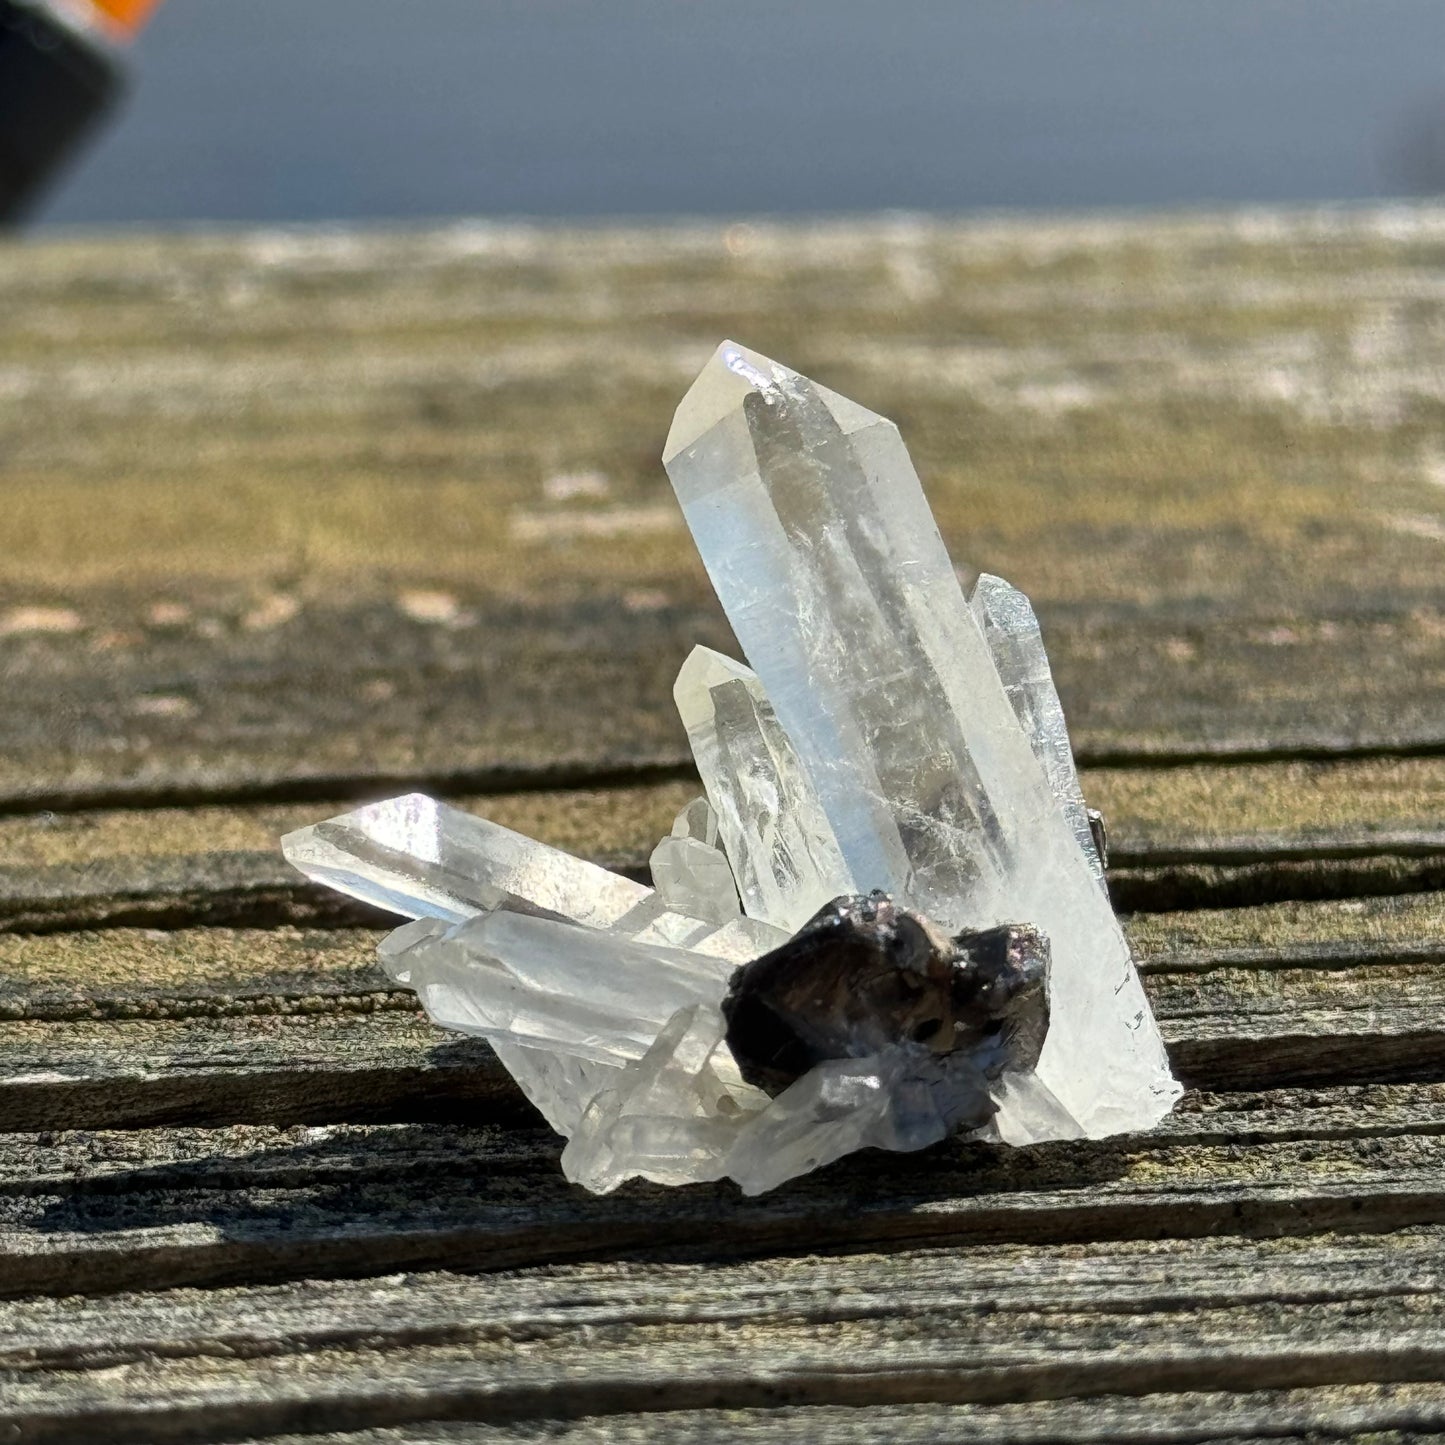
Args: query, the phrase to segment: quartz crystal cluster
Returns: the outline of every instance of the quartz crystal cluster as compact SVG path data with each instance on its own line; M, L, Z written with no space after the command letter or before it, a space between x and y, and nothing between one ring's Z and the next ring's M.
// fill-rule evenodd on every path
M600 1193L635 1175L669 1184L730 1177L754 1194L864 1146L915 1150L956 1132L1018 1144L1147 1128L1168 1111L1179 1092L1105 886L1099 839L1086 810L1037 621L1024 595L987 575L965 597L896 426L763 356L724 342L678 407L663 460L712 581L751 667L700 646L683 662L674 693L706 794L686 807L651 856L651 888L419 794L392 799L289 834L285 855L310 878L410 918L381 945L382 964L440 1026L484 1037L566 1144L566 1175Z

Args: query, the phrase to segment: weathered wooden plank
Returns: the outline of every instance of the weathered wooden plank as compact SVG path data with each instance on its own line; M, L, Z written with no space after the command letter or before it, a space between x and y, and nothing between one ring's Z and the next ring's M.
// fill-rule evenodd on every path
M0 1033L6 1056L0 1075L0 1126L16 1128L243 1120L314 1121L342 1118L408 1118L482 1107L512 1113L516 1101L485 1046L432 1030L415 1012L412 996L387 982L373 963L376 934L365 932L230 931L213 929L163 934L129 931L0 940ZM1431 1077L1445 1069L1445 959L1439 898L1426 895L1391 900L1140 919L1132 926L1156 1010L1181 1076L1202 1087L1232 1088L1306 1082Z
M0 935L0 1019L70 1021L309 1013L383 1007L382 999L410 997L384 977L373 959L379 931L280 928L265 930L194 929L173 931L119 929L37 937ZM1431 893L1396 897L1279 904L1255 908L1140 915L1124 920L1127 935L1152 988L1192 988L1190 980L1225 971L1259 973L1262 987L1273 972L1316 973L1322 988L1348 990L1363 970L1399 965L1403 979L1411 968L1445 960L1445 898Z
M386 923L387 916L312 887L283 860L278 842L283 833L353 806L345 801L326 800L283 805L114 810L0 817L0 930L31 931L134 924L168 927L187 924ZM452 801L507 826L608 866L638 873L680 808L701 792L695 778L644 786L530 791L457 798Z
M256 931L210 929L0 937L0 1128L22 1129L201 1123L512 1117L523 1107L485 1044L432 1029L416 1010L413 995L387 981L374 962L376 932L280 929ZM1176 1071L1194 1087L1222 1089L1445 1078L1445 899L1428 895L1135 918L1129 927Z
M1110 886L1117 907L1125 910L1238 907L1278 900L1356 896L1442 888L1440 819L1445 819L1445 771L1435 757L1332 763L1088 769L1084 776L1089 798L1111 822Z
M672 405L718 335L734 330L901 420L957 555L1037 594L1083 753L1093 759L1445 747L1445 497L1438 484L1438 213L1353 215L968 225L928 221L571 231L484 227L402 235L254 236L36 245L0 256L0 374L12 406L0 434L8 542L0 567L0 659L13 705L0 720L0 797L10 806L326 792L349 780L441 779L455 790L683 762L666 688L690 640L726 641L655 462Z
M0 1135L0 1292L60 1294L429 1269L498 1269L582 1257L693 1256L703 1258L910 1245L1240 1235L1311 1234L1333 1229L1379 1232L1445 1222L1441 1085L1238 1096L1199 1096L1168 1127L1147 1135L1012 1150L954 1141L918 1155L860 1154L757 1200L744 1200L729 1185L670 1190L634 1184L602 1200L566 1186L556 1166L557 1142L545 1131L419 1124Z
M1207 1438L1199 1421L1258 1428L1268 1406L1276 1430L1442 1420L1437 1371L1445 1344L1439 1313L1440 1230L1430 1227L1387 1236L971 1248L717 1265L577 1264L497 1276L430 1275L70 1301L36 1300L0 1309L0 1377L8 1381L0 1419L27 1440L71 1440L79 1429L117 1440L201 1440L322 1425L334 1432L420 1422L532 1420L552 1438L694 1438L710 1422L721 1438L755 1438L773 1420L783 1439L870 1439L843 1426L841 1406L872 1409L852 1423L898 1421L903 1439L974 1438L1037 1438L1040 1427L1093 1417L1084 1438L1106 1439L1104 1424L1127 1425L1132 1439L1156 1396L1166 1431L1146 1438ZM1177 1436L1186 1402L1169 1394L1229 1387L1235 1398L1201 1399L1193 1436ZM959 1437L939 1431L971 1423L980 1428ZM993 1404L1025 1398L1055 1409ZM560 1422L594 1416L573 1435ZM1427 1385L1382 1391L1382 1381Z
M27 1023L3 1026L4 1063L0 1083L0 1130L252 1121L320 1122L380 1119L534 1118L484 1042L440 1034L399 1000L405 1013L392 1010L390 997L362 996L364 1012L200 1018L161 1022Z
M1116 898L1135 910L1439 888L1445 880L1445 494L1439 489L1440 211L1411 216L970 227L926 223L570 233L483 227L401 237L246 237L0 250L0 391L23 402L0 420L8 540L0 560L0 809L0 1124L29 1131L0 1138L0 1291L217 1290L96 1302L44 1298L0 1312L0 1421L27 1439L207 1439L247 1432L484 1429L493 1437L667 1438L1183 1438L1441 1429L1439 1279L1445 1084L1445 927L1438 895L1137 916L1130 925L1177 1066L1201 1091L1152 1136L1016 1152L955 1144L916 1158L857 1158L757 1203L723 1189L581 1198L559 1181L553 1138L507 1119L518 1103L483 1045L435 1034L375 972L365 930L232 932L184 925L362 922L289 878L274 836L344 798L422 783L606 863L636 870L690 784L667 687L690 641L727 642L654 461L670 405L717 334L734 329L901 419L957 556L1009 575L1038 596L1096 801L1114 822ZM884 1256L721 1265L720 1258L877 1248ZM47 1125L231 1124L41 1134ZM445 1274L546 1263L529 1276Z
M1088 799L1110 820L1111 885L1117 906L1129 910L1257 903L1283 897L1334 897L1445 886L1445 757L1334 762L1085 770ZM349 806L331 801L173 809L126 809L0 817L0 931L52 931L87 927L379 923L382 917L308 885L285 864L276 843L282 833ZM641 877L652 847L699 785L686 779L637 787L545 790L454 798L454 803L545 841Z
M635 1416L545 1422L441 1421L340 1432L266 1437L265 1445L484 1445L546 1439L581 1445L699 1445L725 1439L743 1445L874 1445L931 1445L940 1441L967 1441L982 1445L1057 1445L1061 1440L1086 1445L1220 1445L1265 1439L1285 1445L1319 1445L1320 1440L1356 1440L1374 1445L1401 1445L1445 1434L1445 1391L1439 1385L1414 1382L1275 1391L1162 1393L983 1406L940 1405L779 1407L753 1410L671 1411Z
M416 622L384 606L340 609L319 603L262 639L241 631L179 644L115 643L97 647L87 635L0 638L12 707L0 721L0 806L27 809L329 795L354 787L400 790L415 784L455 792L644 778L688 768L685 741L671 705L672 680L694 642L735 650L719 618L700 604L651 612L593 596L565 609L457 606L479 620L458 631ZM1081 757L1096 762L1406 749L1440 752L1439 717L1445 714L1445 627L1419 598L1386 604L1385 617L1292 618L1262 628L1169 618L1142 606L1112 620L1089 602L1043 612ZM1300 639L1286 644L1268 640L1278 629ZM199 600L173 604L201 612ZM144 639L137 621L126 635Z

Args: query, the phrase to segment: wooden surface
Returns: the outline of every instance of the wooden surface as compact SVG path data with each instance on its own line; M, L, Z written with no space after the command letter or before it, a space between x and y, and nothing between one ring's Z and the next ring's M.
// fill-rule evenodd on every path
M0 248L0 1440L420 1443L427 1441L1129 1441L1423 1439L1445 1425L1445 211L1403 210L1217 217L564 229L469 225L412 233L315 232L58 240ZM959 564L1003 573L1036 597L1093 803L1111 820L1111 883L1187 1096L1153 1134L1016 1151L953 1143L915 1156L860 1155L766 1197L633 1186L599 1201L561 1181L557 1148L482 1044L435 1032L371 961L383 917L308 887L278 857L277 835L352 802L418 786L634 875L694 784L668 691L692 642L730 643L656 461L672 407L715 341L731 333L899 419Z

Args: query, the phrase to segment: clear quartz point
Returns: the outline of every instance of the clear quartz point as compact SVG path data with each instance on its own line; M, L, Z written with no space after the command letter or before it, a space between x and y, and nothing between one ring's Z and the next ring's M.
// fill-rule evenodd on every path
M609 1192L630 1177L642 1177L658 1183L673 1184L724 1177L727 1158L746 1120L769 1106L768 1096L740 1081L723 1044L724 1021L716 1007L700 1003L679 1010L663 1025L646 1054L625 1066L592 1100L562 1155L562 1166L568 1178L598 1193Z
M733 860L745 913L792 932L833 897L856 891L817 796L755 675L748 667L700 645L689 655L677 678L673 693L728 857Z
M1102 886L1105 881L1104 863L1099 854L1077 772L1062 705L1055 687L1038 620L1026 595L999 577L984 573L977 579L969 604L982 631L1008 698L1089 865Z
M647 918L652 892L646 886L419 793L373 804L290 833L281 840L286 860L314 881L378 907L409 916L461 920L498 907L545 914L597 928L627 928L629 919Z
M706 799L698 799L680 811L671 833L661 840L650 857L650 871L657 894L669 909L720 925L737 918L741 913L736 882L726 852L720 847L716 817Z
M410 919L380 945L381 966L443 1027L484 1037L566 1144L567 1177L602 1193L635 1176L670 1184L729 1177L754 1194L860 1148L919 1149L958 1130L1014 1145L1148 1128L1180 1093L1108 897L1037 621L1024 595L986 575L966 600L894 425L760 355L724 342L678 407L663 459L705 564L751 667L700 647L682 664L674 694L707 796L687 805L652 855L653 889L419 794L373 804L286 836L285 855L311 879ZM1032 1048L1008 999L995 1000L1007 1048L955 1022L978 1017L977 995L946 994L950 1033L910 982L912 939L928 940L926 968L958 955L967 934L975 979L991 945L1052 948L1034 992ZM788 991L777 960L793 957L800 928L835 915L879 920L896 906L918 922L897 924L888 971L829 962L832 935L817 935L820 987ZM832 1020L860 1018L796 1069L782 1069L767 1019L754 1012L745 1038L734 1005L754 965L783 986L793 1030L813 1028L825 998ZM928 1007L920 1028L881 1025ZM836 947L856 949L863 934L843 932ZM929 988L965 987L933 971Z
M1025 919L1053 941L1052 1021L1036 1071L1039 1081L1086 1135L1147 1127L1167 1111L1179 1093L1118 921L1015 713L982 630L966 601L898 431L890 422L755 352L724 342L679 407L664 452L665 465L722 605L816 794L845 864L861 886L883 889L951 931ZM1000 1118L999 1127L1034 1137L1026 1119Z
M919 1047L896 1046L870 1057L831 1060L818 1065L761 1110L746 1118L726 1159L726 1172L750 1195L766 1192L793 1177L821 1167L866 1146L909 1152L937 1143L952 1132L952 1109L961 1094L983 1101L987 1093L981 1077L943 1077L944 1071Z

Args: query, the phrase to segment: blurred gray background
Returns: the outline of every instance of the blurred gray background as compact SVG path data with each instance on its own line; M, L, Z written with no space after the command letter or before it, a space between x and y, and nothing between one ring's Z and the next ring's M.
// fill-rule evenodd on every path
M125 113L51 194L44 223L250 221L524 214L554 216L1052 207L1362 199L1445 190L1445 3L1437 0L1028 0L280 0L168 0L135 49L135 85Z

